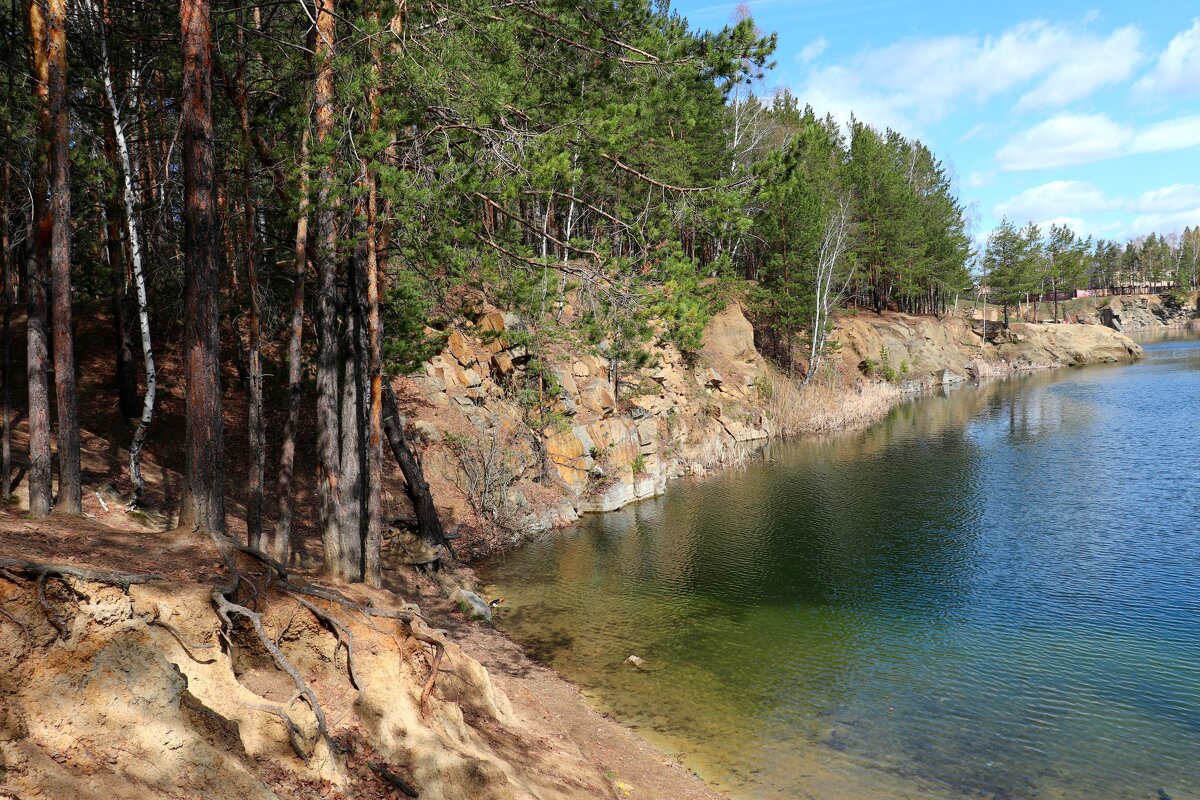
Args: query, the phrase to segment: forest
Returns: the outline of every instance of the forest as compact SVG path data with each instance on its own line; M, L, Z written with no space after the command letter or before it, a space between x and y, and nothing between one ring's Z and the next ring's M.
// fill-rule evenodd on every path
M285 564L291 554L295 471L315 469L325 569L340 579L378 584L385 447L399 460L427 535L441 535L400 424L387 377L412 370L441 345L464 286L529 318L529 350L556 334L556 312L570 295L584 311L583 335L607 347L614 365L637 364L654 338L694 353L707 319L733 296L746 301L763 351L792 375L813 375L837 307L940 315L977 286L968 218L949 168L922 142L853 118L846 125L818 114L789 92L765 90L775 43L745 12L720 31L698 31L664 2L305 0L265 3L29 0L0 8L5 76L1 84L0 223L4 303L4 496L10 494L12 412L28 400L30 511L80 514L79 408L71 315L103 306L113 317L112 355L121 402L111 413L133 421L128 478L135 508L143 486L138 453L154 429L156 387L161 379L187 383L183 527L217 535L226 532L221 363L233 358L249 411L248 545ZM1116 281L1131 271L1196 285L1196 234L1119 246L1004 224L979 256L986 281L1007 295ZM316 464L296 464L297 419L304 407L316 408ZM266 463L265 402L287 403L277 463ZM180 374L159 373L155 358L163 335L182 342ZM13 319L23 312L27 324L23 358L11 353ZM28 398L12 397L10 373L25 368ZM267 480L276 484L277 508L265 508Z

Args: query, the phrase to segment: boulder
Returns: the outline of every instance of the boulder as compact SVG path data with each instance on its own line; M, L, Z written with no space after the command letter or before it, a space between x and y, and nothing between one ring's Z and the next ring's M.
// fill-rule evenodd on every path
M590 454L590 437L586 442L582 440L576 431L584 431L580 426L568 431L555 433L546 437L544 444L548 458L555 467L563 481L576 491L580 491L586 486L589 472L595 464Z
M611 390L605 381L593 380L580 389L580 398L584 407L594 412L607 416L614 412L616 405Z
M554 406L554 410L567 416L575 416L578 412L578 407L574 399L570 394L563 392L559 396Z
M573 375L568 370L562 369L554 369L553 374L558 384L561 388L562 394L574 396L578 395L579 391Z
M710 319L704 331L704 344L703 353L708 359L720 362L729 360L756 363L762 359L755 347L753 326L745 317L740 306L732 303L721 312Z
M435 425L429 422L421 420L416 420L411 422L411 426L417 438L427 443L434 443L442 441L444 437L441 430Z
M967 378L948 369L944 368L935 373L936 383L944 386L953 385L965 382Z
M398 545L400 562L409 565L428 565L438 561L443 557L440 545L428 543L423 539L409 526L396 531L393 541Z
M475 388L481 386L482 380L478 372L471 368L463 369L461 368L456 371L456 379L459 384L466 388Z
M652 418L647 418L638 424L637 431L639 442L642 446L650 445L656 442L658 438L658 424L656 420Z
M472 618L485 620L490 622L493 618L492 608L478 595L464 588L459 587L448 599L457 604L462 612Z
M471 367L475 362L475 358L464 336L458 330L452 331L447 340L447 348L453 357L464 367Z
M491 367L494 374L501 378L505 378L511 374L514 368L512 358L506 353L502 352L498 352L493 354L490 360Z
M478 318L476 324L479 330L499 333L507 330L504 315L498 311L492 311L485 314Z

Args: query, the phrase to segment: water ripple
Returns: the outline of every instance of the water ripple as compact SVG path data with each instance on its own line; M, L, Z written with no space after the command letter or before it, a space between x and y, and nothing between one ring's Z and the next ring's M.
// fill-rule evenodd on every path
M1146 361L1133 366L1068 370L961 390L906 406L870 431L776 448L770 462L731 475L676 485L664 498L598 517L489 566L486 576L513 606L502 624L624 719L689 755L689 761L745 798L786 798L815 787L862 797L1152 798L1160 785L1174 797L1200 797L1200 440L1200 342L1170 339L1147 346ZM643 673L621 665L631 652L648 659L655 669Z

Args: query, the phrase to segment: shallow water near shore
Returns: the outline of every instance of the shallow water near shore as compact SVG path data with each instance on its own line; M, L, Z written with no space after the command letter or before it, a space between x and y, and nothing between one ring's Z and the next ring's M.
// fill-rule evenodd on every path
M1119 798L1200 797L1200 338L1179 335L1147 342L1140 364L1051 371L957 390L901 405L883 422L862 432L773 446L762 463L707 479L678 482L661 498L583 521L480 568L492 592L507 599L500 627L584 689L596 703L674 753L716 785L748 798L851 797ZM622 662L633 653L647 661L643 671Z

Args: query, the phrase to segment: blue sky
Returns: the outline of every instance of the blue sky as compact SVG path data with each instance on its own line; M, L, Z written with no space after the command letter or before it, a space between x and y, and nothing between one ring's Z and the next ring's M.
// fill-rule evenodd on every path
M975 236L980 239L1005 215L1019 222L1065 221L1082 234L1121 239L1153 232L1169 233L1200 224L1200 5L1190 2L928 2L909 0L750 0L747 5L762 30L778 32L777 66L757 91L768 93L786 86L802 101L845 121L851 113L879 127L889 126L925 141L953 170L961 199L970 208ZM672 5L695 27L718 28L728 23L738 3L686 0Z

